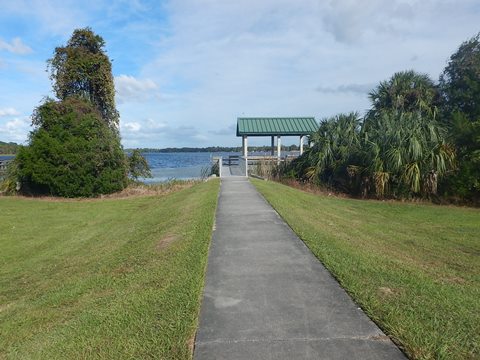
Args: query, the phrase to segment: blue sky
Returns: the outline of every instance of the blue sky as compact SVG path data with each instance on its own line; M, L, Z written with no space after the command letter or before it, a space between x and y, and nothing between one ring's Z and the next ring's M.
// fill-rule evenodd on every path
M46 60L51 57L55 46L64 45L75 28L89 26L106 40L106 49L113 62L123 145L127 147L146 147L239 145L234 128L237 116L315 116L317 120L341 112L358 111L362 114L369 106L367 94L379 81L387 79L396 71L411 69L426 73L436 80L451 55L462 42L479 32L480 6L479 0L364 0L360 1L346 0L318 1L308 0L256 0L102 1L0 0L0 140L24 143L30 130L30 114L45 96L51 95L51 84L46 71ZM270 139L255 139L252 144L267 144Z

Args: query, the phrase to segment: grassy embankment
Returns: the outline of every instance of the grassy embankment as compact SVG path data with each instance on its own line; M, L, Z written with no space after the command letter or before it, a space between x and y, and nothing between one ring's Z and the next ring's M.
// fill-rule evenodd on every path
M367 201L330 197L308 193L277 183L252 180L257 188L303 240L312 251L337 278L342 285L373 319L415 359L471 359L480 357L480 211L476 209L448 207L391 202Z
M69 201L53 201L5 197L0 198L0 358L76 359L89 358L147 358L184 359L190 357L190 345L197 323L199 304L218 191L218 181L210 181L168 195L116 199Z

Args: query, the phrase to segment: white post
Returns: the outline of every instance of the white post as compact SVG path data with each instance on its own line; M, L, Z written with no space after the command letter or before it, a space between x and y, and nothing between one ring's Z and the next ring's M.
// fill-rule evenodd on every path
M303 136L300 136L300 155L304 154L303 153Z
M281 155L281 136L277 136L277 161L278 165L280 163Z
M245 136L243 138L243 154L245 161L245 176L249 177L248 176L248 138L249 137Z

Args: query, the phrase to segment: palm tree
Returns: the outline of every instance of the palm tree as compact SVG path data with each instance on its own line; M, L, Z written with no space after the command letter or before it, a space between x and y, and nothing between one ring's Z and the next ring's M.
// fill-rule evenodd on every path
M315 144L301 157L292 163L293 173L302 178L323 183L340 190L352 193L360 192L365 196L372 192L379 198L389 195L402 196L435 194L439 178L452 169L455 155L453 148L445 142L446 133L436 118L437 90L433 82L427 75L409 71L395 73L388 81L381 82L370 94L372 107L363 121L357 113L342 114L322 120L318 131L309 138Z
M373 90L369 93L369 97L372 102L372 108L369 112L368 117L377 116L382 110L393 110L411 112L419 111L430 116L436 117L438 103L440 98L439 93L435 85L428 75L409 70L395 73L389 80L383 81Z

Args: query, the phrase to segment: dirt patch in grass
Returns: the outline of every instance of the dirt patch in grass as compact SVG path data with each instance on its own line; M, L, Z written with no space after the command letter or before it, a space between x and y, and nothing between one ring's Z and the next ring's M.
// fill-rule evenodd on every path
M114 276L120 276L129 274L135 271L133 267L129 265L122 265L114 269L113 270L112 272Z
M393 289L389 287L379 287L377 292L380 298L385 299L385 300L391 298L398 296L402 292L398 289Z
M448 277L440 279L441 282L447 284L463 285L467 283L468 282L464 279L460 277L456 276L451 276L453 277Z
M179 237L177 235L169 234L164 237L157 242L156 247L157 250L161 250L165 248L177 240L178 240Z
M190 352L190 354L193 354L195 342L196 333L195 333L188 339L187 344L188 348Z
M112 194L106 195L100 197L109 199L111 198L118 199L144 196L163 195L178 191L184 189L189 188L201 181L195 180L181 181L175 180L170 182L159 184L149 185L139 184L131 185L126 188L120 192Z
M8 303L4 304L0 304L0 313L10 308L13 304L14 303Z
M291 179L283 179L277 182L294 188L308 193L325 195L326 196L332 196L344 198L348 197L346 194L335 192L324 187L307 182L301 182L297 180Z

